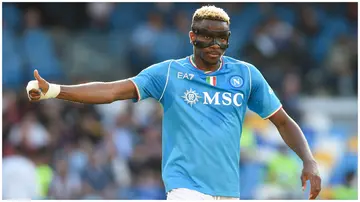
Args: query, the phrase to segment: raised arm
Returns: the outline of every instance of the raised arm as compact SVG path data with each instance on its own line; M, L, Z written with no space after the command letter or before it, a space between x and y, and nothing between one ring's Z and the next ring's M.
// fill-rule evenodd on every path
M117 100L123 100L137 98L137 91L135 86L132 81L128 80L122 80L111 82L93 82L76 85L62 85L52 84L48 82L40 76L37 70L35 70L34 73L35 80L29 82L27 87L27 91L28 95L30 101L37 101L45 99L54 98L76 102L88 104L102 104L109 103L113 102Z

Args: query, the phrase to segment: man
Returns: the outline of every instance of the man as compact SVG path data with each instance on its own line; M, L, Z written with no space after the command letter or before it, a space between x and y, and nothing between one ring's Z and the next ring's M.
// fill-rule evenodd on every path
M262 118L271 120L276 126L287 145L294 150L303 161L303 171L301 177L302 185L305 190L306 181L310 179L311 187L310 199L315 199L321 190L321 182L317 165L310 151L306 140L297 124L287 115L278 99L259 71L253 65L223 55L228 46L230 33L229 27L230 21L226 12L214 6L205 6L195 11L192 22L192 29L189 33L190 41L194 47L194 54L182 59L165 61L151 66L145 69L137 76L129 79L111 82L95 82L76 85L62 85L52 84L40 77L39 73L35 70L34 75L36 80L28 82L27 90L31 101L54 98L77 102L95 104L110 103L117 100L133 99L135 102L151 97L157 100L162 105L164 113L162 137L163 146L162 175L166 190L168 199L239 199L239 176L240 140L242 125L247 107L259 114Z

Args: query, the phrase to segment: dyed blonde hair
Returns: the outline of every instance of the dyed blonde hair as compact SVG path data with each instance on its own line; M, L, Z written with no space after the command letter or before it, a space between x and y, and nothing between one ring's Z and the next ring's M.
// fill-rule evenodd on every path
M205 20L214 20L226 22L228 24L230 24L230 18L226 12L222 9L212 5L213 6L207 5L209 6L204 6L196 10L194 14L192 19L193 23L198 21Z

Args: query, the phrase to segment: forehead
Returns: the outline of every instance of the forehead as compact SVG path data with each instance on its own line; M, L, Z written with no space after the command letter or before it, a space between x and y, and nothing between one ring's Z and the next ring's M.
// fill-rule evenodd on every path
M196 23L195 26L198 28L206 29L210 31L222 31L229 30L229 26L226 22L214 20L203 20L201 21Z

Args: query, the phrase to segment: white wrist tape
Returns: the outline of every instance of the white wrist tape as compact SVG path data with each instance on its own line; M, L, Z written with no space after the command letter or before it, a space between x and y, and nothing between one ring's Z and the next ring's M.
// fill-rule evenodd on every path
M61 85L53 84L49 83L49 88L46 94L43 93L39 87L38 82L37 80L33 80L29 82L26 88L29 99L30 97L30 90L35 89L40 91L41 93L40 101L41 100L53 98L56 98L59 94L61 89L60 86Z

